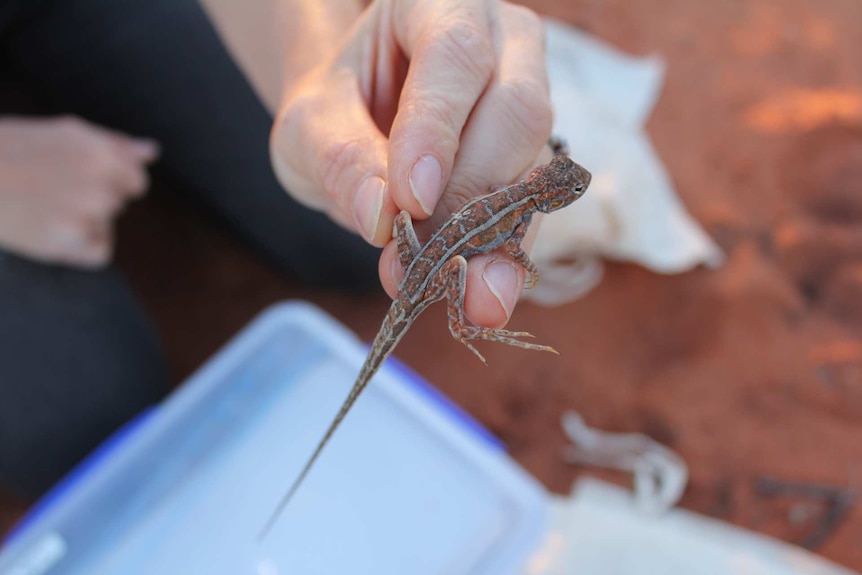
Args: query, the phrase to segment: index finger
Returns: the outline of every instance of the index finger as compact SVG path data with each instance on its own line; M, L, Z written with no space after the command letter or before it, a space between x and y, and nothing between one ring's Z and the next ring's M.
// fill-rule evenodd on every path
M410 62L390 136L389 159L389 184L393 199L399 208L408 210L414 218L424 219L432 214L451 172L463 129L474 107L488 84L496 65L496 52L493 40L492 23L496 17L494 4L478 0L462 0L453 3L420 1L394 14L396 35Z

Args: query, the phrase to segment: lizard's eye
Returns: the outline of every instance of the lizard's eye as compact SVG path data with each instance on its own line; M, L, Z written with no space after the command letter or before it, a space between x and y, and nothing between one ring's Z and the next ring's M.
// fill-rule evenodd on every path
M584 185L582 184L577 184L575 187L575 191L578 192L582 192L584 189Z

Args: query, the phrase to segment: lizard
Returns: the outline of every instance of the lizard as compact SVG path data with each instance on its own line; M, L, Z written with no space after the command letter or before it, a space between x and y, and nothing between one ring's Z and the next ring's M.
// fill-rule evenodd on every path
M396 216L393 228L399 259L405 272L395 297L371 346L369 353L349 394L303 469L278 504L260 534L261 539L266 536L361 393L419 315L431 304L446 298L449 328L453 338L462 343L484 363L485 359L469 340L489 340L527 349L558 353L553 348L519 340L534 337L529 333L473 326L465 324L463 308L468 257L501 248L526 270L525 290L533 287L538 280L538 270L520 245L535 212L549 213L565 207L583 195L591 180L591 173L570 159L562 142L552 138L550 145L555 155L551 162L533 169L525 180L508 186L497 186L488 194L468 201L436 230L424 246L420 246L409 213L403 210Z

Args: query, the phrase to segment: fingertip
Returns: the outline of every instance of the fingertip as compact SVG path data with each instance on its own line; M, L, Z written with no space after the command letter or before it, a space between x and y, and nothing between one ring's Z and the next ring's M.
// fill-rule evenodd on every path
M401 125L391 135L388 162L390 195L399 208L408 211L414 220L425 220L433 214L444 191L454 159L455 151L458 145L457 140L449 142L449 138L430 138L426 135L435 131L414 121L412 123L405 117L398 121Z
M408 183L411 194L427 217L432 215L442 193L443 171L440 161L432 154L424 154L412 166L408 175Z
M403 278L404 272L401 266L397 253L397 246L394 240L388 243L383 250L379 262L379 274L382 286L388 295L394 299L397 294L399 284Z
M129 147L134 157L145 163L149 163L154 161L159 157L161 150L159 143L155 140L144 138L134 138L129 142Z
M508 321L517 302L520 291L519 277L514 263L504 258L490 260L484 267L482 274L483 284L495 299L499 307L499 311L504 317L504 323Z
M470 320L478 326L497 328L503 327L508 321L520 296L524 281L524 274L522 269L509 259L495 254L473 257L469 262L467 276L467 289L465 299L465 312Z
M386 184L382 178L373 175L365 178L358 187L353 199L353 208L354 226L368 242L377 245L382 245L378 230L383 210Z

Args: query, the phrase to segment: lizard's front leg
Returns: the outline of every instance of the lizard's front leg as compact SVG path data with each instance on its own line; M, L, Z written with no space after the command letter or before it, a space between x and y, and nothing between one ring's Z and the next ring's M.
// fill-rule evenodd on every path
M527 275L524 287L526 289L532 289L538 282L539 273L536 266L526 253L521 246L529 224L529 218L519 224L514 230L512 234L506 241L504 247L506 253L525 269Z
M521 348L558 353L552 347L518 341L517 337L534 337L528 332L515 332L503 329L484 328L465 324L463 308L466 283L467 260L462 256L458 255L449 260L441 269L435 281L437 289L444 291L447 299L447 306L450 332L454 338L462 343L476 355L483 363L487 363L482 355L474 347L469 340L481 340L494 341Z

